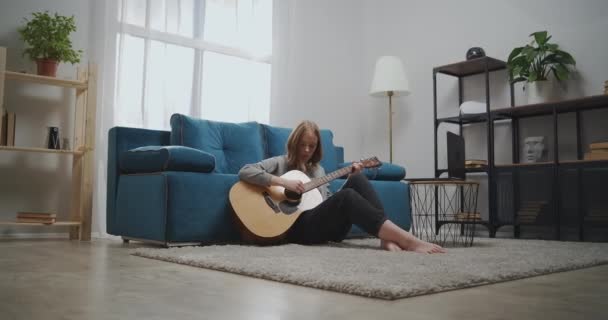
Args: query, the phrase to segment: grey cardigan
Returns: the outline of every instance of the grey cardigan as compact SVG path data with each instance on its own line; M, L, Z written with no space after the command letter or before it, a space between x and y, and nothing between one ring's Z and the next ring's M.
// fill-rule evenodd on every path
M266 159L254 164L248 164L239 170L239 178L243 181L258 185L267 187L270 186L272 176L280 176L289 171L287 159L285 155L282 155ZM323 177L325 174L324 168L319 164L316 168L308 172L304 173L311 178ZM324 200L331 196L331 194L326 183L318 188Z

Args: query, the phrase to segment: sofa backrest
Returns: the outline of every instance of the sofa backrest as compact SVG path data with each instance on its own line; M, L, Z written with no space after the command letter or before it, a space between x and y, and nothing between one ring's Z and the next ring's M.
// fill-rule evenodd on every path
M213 154L216 159L216 166L214 172L230 174L236 174L244 164L255 163L267 158L285 154L287 141L292 129L260 124L256 122L236 123L214 121L195 118L181 114L174 114L171 118L171 144L190 147ZM327 173L338 169L338 153L333 142L333 134L329 129L320 129L323 151L323 156L321 163Z
M199 119L180 114L173 114L170 121L171 127L171 144L185 146L197 149L214 155L216 159L216 163L214 172L228 174L237 174L240 169L246 164L259 162L265 158L262 135L261 128L257 122L235 123L223 122Z
M266 158L276 156L282 155L286 153L286 146L289 135L293 129L288 128L276 127L262 124L266 144L265 149ZM333 142L333 133L327 129L321 129L320 132L323 151L323 157L320 163L327 173L334 171L338 169L338 152Z

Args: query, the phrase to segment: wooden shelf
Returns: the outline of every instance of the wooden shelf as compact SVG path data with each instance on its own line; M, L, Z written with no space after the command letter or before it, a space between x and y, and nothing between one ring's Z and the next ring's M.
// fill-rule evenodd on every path
M458 77L462 77L479 74L485 73L486 62L487 64L489 72L499 70L506 69L506 62L494 58L488 57L483 57L456 63L446 65L433 68L434 72L450 75Z
M440 118L436 120L441 123L442 122L456 124L462 123L463 124L477 123L486 122L487 118L485 113L481 114L476 114L459 116Z
M608 160L567 160L565 161L561 161L557 163L558 166L562 165L567 166L575 166L579 165L583 166L590 166L595 165L608 168ZM530 167L538 167L555 165L556 163L550 161L547 162L528 163L508 164L503 164L494 166L497 168L509 168Z
M11 221L0 221L0 225L23 226L80 226L82 222L74 221L61 221L50 224L40 223L21 222Z
M465 173L487 173L488 171L488 167L486 166L478 168L466 168L465 166ZM448 172L448 169L437 169L438 173L441 174Z
M549 102L527 105L506 108L498 109L491 111L492 117L494 119L529 117L548 115L552 115L554 108L557 113L574 112L602 108L608 106L608 95L596 95L576 99L572 99L553 102Z
M567 160L565 161L561 161L558 163L563 164L577 164L594 163L599 163L606 162L606 164L608 164L608 160Z
M32 82L36 83L69 88L82 89L86 89L88 84L84 81L73 80L56 78L54 77L41 76L32 74L24 73L9 71L5 71L5 75L6 79L10 79L22 81L27 82Z
M82 155L83 153L82 151L66 150L60 150L41 148L26 147L4 146L0 146L0 151L15 151L30 152L45 153L66 154Z
M440 123L445 123L458 124L462 123L463 125L475 123L482 123L487 122L486 112L479 114L468 114L460 116L448 117L443 118L439 118L436 120ZM506 120L510 120L510 117L506 117L501 115L493 115L492 118L495 121Z
M547 162L543 162L529 163L525 163L507 164L495 165L496 168L506 168L525 167L539 167L551 165L554 165L555 163L551 161Z
M69 239L90 240L91 234L92 211L94 178L94 160L92 151L95 147L95 124L97 92L97 65L90 63L86 66L78 66L74 79L64 79L17 72L6 70L6 48L0 46L0 111L4 112L4 97L6 83L11 80L18 81L15 85L19 86L24 83L32 83L71 89L75 89L74 107L67 112L74 112L70 122L73 129L70 139L74 150L62 150L48 149L44 147L16 146L0 146L0 154L6 156L2 151L13 152L26 152L42 154L50 154L73 155L71 163L71 175L65 175L65 181L71 181L71 192L66 189L63 201L69 203L71 210L64 220L52 224L36 223L22 223L11 217L5 217L4 221L0 221L0 225L23 226L69 226ZM43 97L37 97L41 103L45 103Z

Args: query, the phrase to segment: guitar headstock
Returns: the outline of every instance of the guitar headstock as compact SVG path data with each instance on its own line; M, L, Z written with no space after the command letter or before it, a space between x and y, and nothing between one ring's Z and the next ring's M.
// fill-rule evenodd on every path
M369 158L360 160L360 162L363 166L365 168L373 168L378 167L382 165L381 161L375 156Z

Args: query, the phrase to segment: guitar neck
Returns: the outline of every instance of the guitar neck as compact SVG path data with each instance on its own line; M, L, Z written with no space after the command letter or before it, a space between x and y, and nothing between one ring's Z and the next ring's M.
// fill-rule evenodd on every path
M322 177L315 178L308 182L304 184L305 192L316 188L322 185L329 183L329 182L345 175L352 171L352 165L339 169Z

